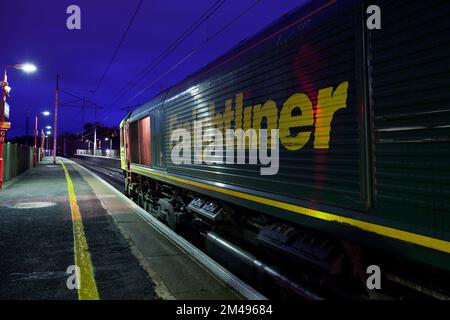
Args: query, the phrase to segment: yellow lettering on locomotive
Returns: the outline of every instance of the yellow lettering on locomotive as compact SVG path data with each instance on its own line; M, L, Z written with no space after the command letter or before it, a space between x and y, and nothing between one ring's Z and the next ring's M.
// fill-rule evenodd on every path
M232 108L232 99L227 99L225 103L225 110L223 115L224 129L231 129L231 123L234 119L235 115L234 111Z
M318 97L318 101L316 113L315 136L314 145L315 149L328 149L329 147L331 127L331 123L336 112L347 107L347 100L348 82L343 82L333 91L334 87L331 87L319 90Z
M243 108L243 93L238 93L237 95L236 93L235 112L235 117L234 122L235 120L235 124L234 128L237 129L242 128Z
M319 89L318 93L316 109L314 114L312 102L305 93L296 93L290 96L279 110L275 101L268 99L265 103L244 107L244 101L242 92L236 94L233 109L233 98L226 99L223 113L216 113L216 102L210 102L208 106L193 108L192 115L192 120L183 122L181 127L187 129L191 134L195 135L194 121L201 121L200 132L216 127L224 136L227 129L242 129L243 134L250 129L254 129L258 133L260 129L267 129L268 148L271 148L271 129L279 129L279 136L280 142L287 150L294 151L302 149L310 140L314 131L314 141L313 145L315 149L328 149L330 142L331 126L336 112L347 107L348 87L350 82L346 81L341 83L336 87L330 87ZM172 115L169 119L169 132L172 133L176 129L181 128L176 115ZM194 138L194 142L198 140L201 148L214 140L206 134L203 141L200 137ZM242 147L247 150L253 142L247 143L241 141ZM196 160L201 161L202 153L196 155ZM258 135L255 143L259 142ZM249 135L243 139L249 139ZM226 139L226 143L232 142Z
M292 132L293 129L303 129L306 127L312 126L314 123L312 104L307 95L302 93L296 93L289 98L284 104L280 114L279 123L280 141L286 149L293 151L303 148L309 140L311 135L311 131L303 131L295 133ZM301 113L298 115L292 115L296 111Z
M255 105L253 111L253 127L258 133L260 129L267 129L267 138L268 148L270 148L271 136L271 129L277 129L278 125L278 111L276 103L272 100L268 100L262 105ZM265 119L266 126L263 128L262 124Z
M248 106L244 108L244 113L243 130L245 131L252 128L252 114L253 106Z
M223 130L223 114L221 113L216 113L215 110L215 104L213 101L211 104L210 102L210 107L209 111L211 116L211 127L219 129L219 130Z

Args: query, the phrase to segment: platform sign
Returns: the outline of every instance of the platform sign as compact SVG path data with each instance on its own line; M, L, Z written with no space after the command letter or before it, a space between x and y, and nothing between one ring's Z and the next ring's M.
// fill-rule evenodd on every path
M0 144L2 144L6 143L6 134L7 130L5 129L0 129Z
M0 130L7 130L11 128L11 123L9 122L0 122Z

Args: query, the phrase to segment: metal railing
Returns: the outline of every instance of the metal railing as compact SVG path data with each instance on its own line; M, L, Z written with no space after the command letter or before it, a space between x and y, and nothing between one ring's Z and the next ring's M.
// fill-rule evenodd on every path
M76 155L85 155L101 157L114 158L119 158L119 151L117 150L96 150L94 155L94 150L78 149L77 148Z

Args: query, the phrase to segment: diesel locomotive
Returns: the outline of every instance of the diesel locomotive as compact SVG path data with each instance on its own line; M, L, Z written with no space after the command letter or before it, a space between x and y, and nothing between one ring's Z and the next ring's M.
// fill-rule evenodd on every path
M426 283L434 276L445 288L450 264L450 2L437 0L421 1L314 0L287 14L269 27L178 84L162 92L126 116L120 124L121 140L121 164L124 174L126 194L149 212L175 230L195 230L199 235L197 241L218 259L230 262L234 245L268 261L283 261L293 278L297 268L316 270L328 275L345 274L362 282L368 265L378 265L392 280L428 293ZM381 29L370 30L366 25L368 5L377 5L381 10ZM245 273L245 261L241 260L236 268ZM259 138L263 131L267 136L267 146ZM263 170L275 166L274 161L278 161L277 167L267 174ZM256 268L254 263L247 272Z

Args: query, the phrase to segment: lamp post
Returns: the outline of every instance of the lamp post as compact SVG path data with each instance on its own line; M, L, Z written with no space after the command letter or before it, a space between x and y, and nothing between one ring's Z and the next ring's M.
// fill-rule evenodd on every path
M21 70L26 73L33 73L38 69L32 64L17 64L15 65L7 65L4 71L3 75L3 79L1 82L1 94L0 117L0 191L3 183L3 160L2 156L3 152L3 146L4 138L6 134L6 130L10 128L10 123L5 123L5 111L7 94L9 93L11 89L8 85L7 78L7 69L17 69Z
M44 158L45 154L44 155L45 145L45 136L44 131L45 130L41 129L41 141L40 156L40 160L41 162Z
M86 139L86 143L88 143L88 153L89 155L91 148L90 150L91 144L92 143L93 145L94 142L88 139Z
M105 141L109 141L109 145L110 145L109 149L112 150L112 141L113 143L112 138L105 138Z
M37 163L37 144L38 126L38 113L36 113L35 116L35 121L34 140L34 144L33 163L33 167L36 167ZM44 116L49 116L50 114L50 112L48 111L44 111L40 113Z
M49 151L49 137L51 134L51 132L52 126L49 125L45 127L46 132L45 133L46 144L44 145L46 145L45 150L46 148L46 155L49 156L51 155Z
M97 146L97 135L96 126L94 129L94 144L93 151L93 155L96 156Z
M45 137L46 139L46 144L47 156L50 156L51 155L49 147L49 139L52 133L51 131L46 131Z
M106 150L106 156L108 157L112 157L112 144L113 140L111 136L111 138L107 137L103 140L108 141L109 141L109 149Z
M35 120L34 137L34 142L33 159L33 167L36 167L37 161L37 139L38 121L38 116L36 112L35 116Z
M54 135L53 140L54 138L53 145L53 163L56 164L57 143L57 135L58 115L58 111L59 91L59 74L57 74L56 79L55 99L55 105L54 124Z

